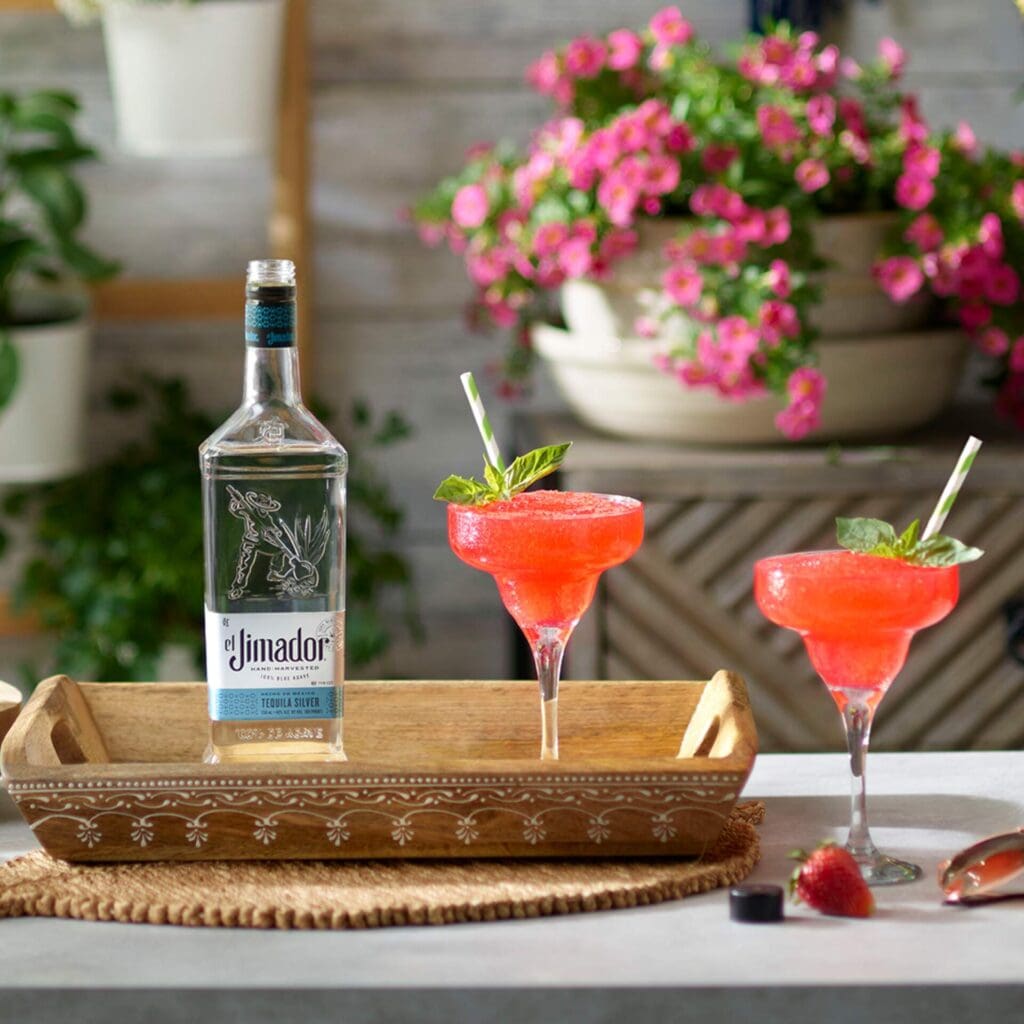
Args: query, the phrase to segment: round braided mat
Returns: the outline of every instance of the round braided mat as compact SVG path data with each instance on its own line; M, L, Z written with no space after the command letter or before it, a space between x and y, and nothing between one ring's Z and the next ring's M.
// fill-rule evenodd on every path
M624 908L681 898L738 882L747 876L760 857L756 825L763 820L764 804L750 803L737 807L713 848L698 860L661 859L625 860L301 861L172 863L168 862L75 866L38 851L0 865L0 917L40 916L137 923L266 928L335 929L485 921Z

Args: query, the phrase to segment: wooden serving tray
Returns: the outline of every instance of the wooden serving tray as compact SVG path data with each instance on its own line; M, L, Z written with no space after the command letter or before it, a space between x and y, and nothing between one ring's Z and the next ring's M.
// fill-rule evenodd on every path
M0 749L0 765L11 795L46 851L70 861L206 860L217 859L618 856L700 854L716 839L752 768L758 741L745 687L736 675L720 672L709 682L564 682L560 693L561 761L540 762L537 683L459 681L347 682L344 744L350 760L343 763L292 762L210 765L200 763L207 736L206 689L203 684L78 684L61 675L40 684Z

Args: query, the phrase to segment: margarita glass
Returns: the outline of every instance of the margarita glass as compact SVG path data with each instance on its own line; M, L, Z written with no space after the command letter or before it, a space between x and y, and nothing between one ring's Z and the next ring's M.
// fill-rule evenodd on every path
M913 633L943 619L955 606L958 595L958 566L922 567L896 559L842 550L798 553L763 559L754 566L754 594L759 607L768 619L801 635L813 667L822 679L843 716L849 749L852 778L851 822L847 846L869 885L883 885L911 881L921 876L920 867L881 854L870 838L866 814L865 763L874 711L904 664Z
M531 647L539 678L542 716L541 759L558 758L557 697L563 652L573 629L591 603L601 572L628 559L639 548L643 535L643 505L636 499L614 495L536 490L479 506L448 504L448 536L453 551L462 561L493 576L504 605L519 626Z

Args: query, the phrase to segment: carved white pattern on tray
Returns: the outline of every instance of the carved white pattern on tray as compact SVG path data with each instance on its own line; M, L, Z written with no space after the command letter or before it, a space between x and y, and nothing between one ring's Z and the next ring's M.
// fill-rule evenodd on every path
M653 838L667 845L680 834L676 819L685 814L701 813L725 820L744 777L730 773L698 775L531 776L518 780L490 776L458 777L384 776L348 777L343 784L327 777L202 780L197 778L82 782L48 785L12 781L8 788L35 830L63 821L73 825L78 840L91 851L111 835L101 828L100 821L125 818L131 841L143 848L153 844L162 850L203 849L216 831L215 818L228 815L250 819L250 837L256 849L272 847L283 836L311 841L315 834L335 848L357 836L385 834L398 847L414 846L421 835L432 846L444 841L437 831L417 827L423 817L451 819L451 840L469 846L482 839L503 842L519 839L532 847L548 839L557 820L556 841L601 845L616 838L616 815L630 815L629 837L636 836L636 817L647 817ZM564 825L570 817L575 823L568 832Z

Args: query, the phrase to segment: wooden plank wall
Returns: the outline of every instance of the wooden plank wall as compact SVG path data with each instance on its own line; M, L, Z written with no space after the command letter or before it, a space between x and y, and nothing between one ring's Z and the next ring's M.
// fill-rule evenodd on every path
M417 569L428 639L423 648L402 644L377 671L419 676L500 677L508 673L506 622L489 580L455 563L445 544L443 510L428 499L436 481L447 472L474 470L480 454L455 379L463 368L483 374L499 345L469 335L461 320L467 287L453 257L423 249L400 217L401 210L443 173L454 169L468 144L500 134L524 138L545 107L522 86L523 66L555 39L644 21L657 5L651 0L317 0L312 5L314 267L316 278L316 390L340 409L355 395L372 395L380 408L399 407L416 426L417 436L381 461L409 515L405 546ZM121 257L134 275L241 275L246 260L265 251L265 215L271 187L269 169L258 161L142 161L117 154L100 34L96 29L76 30L48 14L4 14L0 20L0 87L63 86L79 91L86 105L85 127L104 152L105 162L87 171L94 206L89 235L95 244ZM852 1L834 32L859 55L870 55L880 35L895 34L912 52L910 82L922 91L926 111L940 123L967 117L986 141L1024 145L1024 118L1013 97L1024 71L1024 46L1018 15L1008 0L983 0L972 7L952 0L886 0L877 6ZM185 374L205 407L225 410L236 400L242 356L239 333L231 324L101 325L95 356L92 444L97 455L118 443L120 427L103 414L98 399L110 385L139 368ZM745 0L681 0L700 32L714 41L734 37L745 27ZM1 640L0 677L11 676L24 644ZM490 399L499 432L506 433L508 409ZM556 401L543 384L535 402ZM11 571L11 558L0 571L0 590Z

